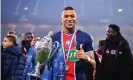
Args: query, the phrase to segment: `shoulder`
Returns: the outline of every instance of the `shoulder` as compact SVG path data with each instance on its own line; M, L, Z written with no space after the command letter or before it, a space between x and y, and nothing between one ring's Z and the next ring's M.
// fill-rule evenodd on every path
M127 53L131 53L131 51L128 41L125 39L123 39L121 44L120 45L119 49L124 52Z
M12 47L5 49L2 53L2 54L5 58L6 59L14 59L18 57L21 53L21 49L16 46L17 47Z
M52 37L51 35L53 42L55 41L59 41L61 36L61 31L54 33Z
M57 31L59 32L54 33L52 37L53 38L55 38L61 35L61 31Z
M120 47L129 47L129 45L128 41L124 38L122 38L120 43Z
M2 51L1 56L4 57L10 57L11 54L9 50L7 49L6 49Z
M2 63L3 61L3 66L8 66L12 63L10 62L14 62L15 59L16 61L16 56L12 55L8 50L4 50L1 55L2 58L1 59Z
M125 39L122 40L122 41L124 45L129 45L127 40Z
M8 51L7 53L7 50L3 50L5 51L2 51L1 56L1 62L9 62L11 61L11 55ZM10 61L8 61L8 60L9 60Z
M77 36L78 36L81 38L89 40L87 39L92 40L93 40L92 36L89 34L80 30L77 31Z

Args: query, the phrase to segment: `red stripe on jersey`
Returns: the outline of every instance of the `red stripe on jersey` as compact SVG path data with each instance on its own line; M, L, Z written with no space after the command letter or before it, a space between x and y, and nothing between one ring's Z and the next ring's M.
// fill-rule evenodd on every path
M66 78L66 80L76 80L75 71L75 62L72 62L68 61L67 64L69 66L69 70L67 71L65 76ZM68 50L69 48L68 43L70 46L70 40L71 42L72 35L69 35L63 34L63 45L65 50ZM71 50L76 48L75 47L73 44L72 44L71 49ZM72 43L75 41L75 37L73 41Z

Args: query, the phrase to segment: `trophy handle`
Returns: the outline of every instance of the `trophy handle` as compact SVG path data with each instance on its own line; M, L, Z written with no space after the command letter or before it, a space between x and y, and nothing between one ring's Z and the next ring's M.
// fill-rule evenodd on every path
M59 42L57 41L55 41L53 47L52 45L52 50L49 55L48 58L49 61L54 55L55 54L59 47Z

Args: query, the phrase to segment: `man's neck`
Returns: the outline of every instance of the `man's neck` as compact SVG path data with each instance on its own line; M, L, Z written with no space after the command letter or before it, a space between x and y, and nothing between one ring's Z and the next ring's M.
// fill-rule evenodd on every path
M75 30L75 28L69 28L71 29L67 28L63 28L63 32L66 34L73 34Z

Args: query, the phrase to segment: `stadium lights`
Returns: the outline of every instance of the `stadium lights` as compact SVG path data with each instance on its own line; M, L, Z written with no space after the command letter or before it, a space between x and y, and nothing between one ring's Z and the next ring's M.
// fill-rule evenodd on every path
M124 10L120 8L119 10L118 8L118 12L122 12Z
M28 10L28 7L24 7L24 10Z

